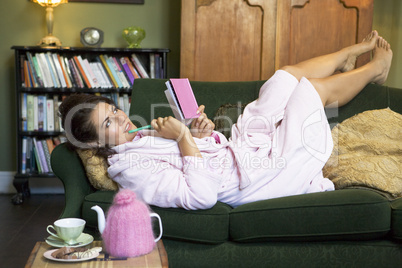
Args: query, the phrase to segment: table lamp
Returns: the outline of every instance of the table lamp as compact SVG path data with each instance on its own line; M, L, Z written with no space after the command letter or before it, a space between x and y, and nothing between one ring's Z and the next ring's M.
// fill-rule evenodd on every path
M52 34L53 28L53 23L54 19L53 14L53 7L55 7L59 5L59 4L66 3L69 1L67 0L31 0L32 2L37 3L42 6L47 8L46 9L46 21L48 33L45 37L41 39L39 45L57 46L61 46L61 43L59 39Z

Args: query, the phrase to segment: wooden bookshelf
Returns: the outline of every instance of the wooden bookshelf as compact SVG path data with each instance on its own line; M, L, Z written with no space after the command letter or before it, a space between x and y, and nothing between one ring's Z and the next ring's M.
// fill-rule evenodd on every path
M122 110L128 112L132 85L136 79L167 78L167 54L170 49L146 49L110 48L58 47L42 47L14 46L10 49L15 50L15 76L16 108L17 120L16 124L17 132L17 171L13 183L18 193L13 198L13 204L23 203L24 197L30 196L29 183L29 178L36 177L40 178L55 177L51 170L49 158L52 148L64 140L63 133L57 114L58 107L64 96L74 93L80 93L101 94L114 100ZM46 149L49 153L47 157Z

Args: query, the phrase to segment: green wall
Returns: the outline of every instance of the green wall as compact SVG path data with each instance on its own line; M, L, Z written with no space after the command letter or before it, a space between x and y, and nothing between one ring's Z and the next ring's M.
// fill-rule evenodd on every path
M141 45L145 48L167 48L172 49L168 56L168 76L173 77L179 77L180 33L180 14L181 0L146 0L144 5L128 4L88 3L72 3L64 4L54 8L54 25L53 34L61 40L63 46L82 46L80 42L80 32L84 27L92 26L104 30L104 42L102 47L126 47L126 43L121 36L122 29L129 26L142 26L146 32L146 36ZM14 78L14 51L10 49L13 45L26 46L36 45L47 32L45 21L45 8L26 0L0 0L0 7L0 94L0 171L16 171L16 139Z
M81 46L79 39L79 33L81 29L90 26L98 27L104 31L105 35L104 47L126 47L125 43L121 36L121 32L125 27L135 25L143 27L147 31L147 36L142 44L143 47L162 48L170 48L168 71L170 77L179 77L180 37L180 0L145 0L145 5L84 3L70 3L62 5L54 9L55 24L53 32L62 42L64 46ZM41 38L46 35L45 14L45 9L27 0L0 0L0 7L0 95L0 146L1 150L0 159L0 171L12 171L16 169L15 139L16 135L15 126L14 60L14 55L11 46L16 45L36 45ZM394 59L387 85L394 87L402 88L402 52L396 50L402 46L402 20L400 16L402 12L402 5L400 0L374 0L374 15L373 28L378 30L391 43L394 53Z

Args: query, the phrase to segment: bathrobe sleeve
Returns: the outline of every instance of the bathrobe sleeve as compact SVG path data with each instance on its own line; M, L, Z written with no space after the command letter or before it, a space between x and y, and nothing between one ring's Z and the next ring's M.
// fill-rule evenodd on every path
M175 165L170 158L142 157L136 161L119 161L113 164L109 169L109 173L113 179L120 184L121 188L128 188L132 190L148 204L163 207L179 207L190 210L202 209L206 209L210 208L216 204L219 188L222 178L208 166L205 158L187 156L178 158L183 162Z

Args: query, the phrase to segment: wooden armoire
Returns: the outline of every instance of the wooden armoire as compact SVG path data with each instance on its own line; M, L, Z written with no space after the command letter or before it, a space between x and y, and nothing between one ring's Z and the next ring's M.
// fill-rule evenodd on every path
M239 81L262 80L269 78L275 71L282 66L299 62L312 57L334 52L346 46L360 42L372 29L373 11L373 0L182 0L181 27L181 47L180 76L199 81ZM371 56L367 54L359 58L358 65L368 62Z

